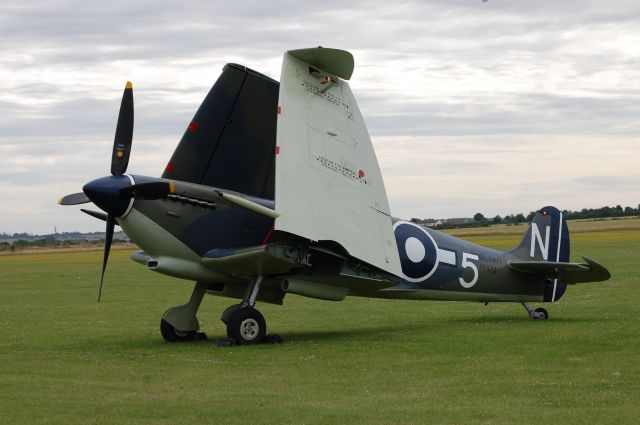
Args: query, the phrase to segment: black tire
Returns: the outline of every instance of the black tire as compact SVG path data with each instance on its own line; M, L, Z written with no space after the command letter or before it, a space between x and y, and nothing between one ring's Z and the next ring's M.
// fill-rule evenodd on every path
M266 321L260 312L253 308L242 308L232 312L229 317L227 328L227 337L235 339L236 344L243 345L256 344L260 343L264 340L266 333Z
M197 335L197 331L180 331L176 329L168 322L162 319L160 325L160 330L163 337L165 341L170 342L187 342L196 340Z
M534 311L536 314L536 320L548 320L549 316L549 315L546 309L542 308L538 308Z

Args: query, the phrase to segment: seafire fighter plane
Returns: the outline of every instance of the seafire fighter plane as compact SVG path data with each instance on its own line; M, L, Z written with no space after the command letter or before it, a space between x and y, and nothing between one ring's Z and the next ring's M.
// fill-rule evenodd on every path
M280 83L245 67L228 64L191 121L161 178L125 174L132 142L133 102L131 83L127 83L118 120L111 164L111 175L85 184L82 193L65 196L59 202L64 205L92 202L106 213L82 210L107 222L99 301L115 223L142 249L131 258L156 272L196 282L189 302L166 311L161 320L161 333L166 341L190 341L197 338L199 325L196 314L205 293L242 300L221 313L229 338L240 344L256 344L266 339L266 321L255 307L257 302L281 304L288 293L337 302L348 295L378 298L522 303L531 319L548 319L546 309L529 307L529 302L555 302L561 298L568 284L606 280L611 276L603 266L584 256L584 263L570 263L569 234L561 212L552 206L539 209L518 247L505 253L485 248L392 216L378 163L366 127L348 83L354 67L353 56L347 51L318 47L285 52Z

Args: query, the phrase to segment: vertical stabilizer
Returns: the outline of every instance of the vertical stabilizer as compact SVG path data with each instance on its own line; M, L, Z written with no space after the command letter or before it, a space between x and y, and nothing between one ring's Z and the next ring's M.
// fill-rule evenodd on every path
M332 49L318 48L291 51L284 54L280 86L276 146L276 176L275 205L279 216L275 222L275 229L295 234L316 241L333 241L339 244L352 256L388 272L398 275L401 269L393 232L388 202L379 166L362 117L349 86L342 78L350 78L354 60L349 52Z
M548 206L539 210L534 217L519 246L510 253L524 260L535 261L545 261L558 263L563 262L568 262L570 258L570 240L568 228L562 213L556 207ZM548 281L545 288L544 301L550 302L557 301L563 294L566 288L566 283L560 279L555 278Z
M539 210L535 215L528 229L519 245L512 253L521 258L529 260L535 260L555 262L568 262L570 255L570 244L569 233L566 222L559 210L552 206L548 206Z

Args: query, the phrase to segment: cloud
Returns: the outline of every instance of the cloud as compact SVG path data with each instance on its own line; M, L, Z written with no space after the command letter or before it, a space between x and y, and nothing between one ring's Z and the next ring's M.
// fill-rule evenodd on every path
M77 191L88 180L106 174L123 82L134 81L136 124L130 171L158 176L195 111L227 61L240 63L278 80L282 53L287 49L321 45L348 49L354 53L357 66L351 83L374 141L394 214L401 216L462 216L481 211L487 215L531 210L550 202L562 208L578 208L619 203L637 205L637 195L626 182L638 181L636 158L640 157L640 6L634 1L617 1L615 7L596 1L429 1L279 2L277 7L268 2L122 1L91 3L67 0L0 4L0 111L0 153L3 158L0 181L8 189L0 231L49 232L53 225L71 230L98 230L102 224L49 202L60 195Z

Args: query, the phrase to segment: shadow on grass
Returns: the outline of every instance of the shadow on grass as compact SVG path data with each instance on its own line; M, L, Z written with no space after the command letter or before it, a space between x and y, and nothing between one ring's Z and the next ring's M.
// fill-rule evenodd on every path
M115 334L111 335L105 334L98 336L90 336L72 341L67 341L65 348L71 350L103 352L126 351L132 350L141 353L149 349L163 351L172 350L181 351L186 347L206 347L215 346L218 340L225 338L227 334L223 331L207 333L207 340L195 341L183 343L178 342L172 343L164 341L160 335L129 335ZM382 337L396 334L415 333L416 326L429 333L428 329L440 326L443 322L431 323L425 320L424 322L414 321L410 323L384 326L375 326L354 328L334 329L329 330L325 329L319 330L310 329L304 330L268 329L268 333L278 333L283 339L284 346L288 343L306 343L357 340L376 340Z
M587 317L583 316L579 317L565 317L555 316L546 321L536 321L532 320L525 314L521 315L505 316L479 317L460 317L445 319L442 321L445 323L458 323L481 324L507 324L509 325L527 323L534 323L541 324L558 322L563 323L593 323L607 321L607 318L597 317Z
M310 342L325 341L329 340L334 341L340 341L358 339L358 340L367 339L377 339L384 335L405 333L406 332L415 332L416 326L420 326L423 330L433 325L427 323L421 324L414 323L404 325L382 326L375 326L364 328L356 328L323 330L297 331L283 333L281 336L285 342Z
M438 339L442 337L442 331L446 332L448 338L473 326L487 326L486 330L495 329L514 328L531 329L533 325L542 327L554 322L566 324L602 322L603 318L589 317L555 317L546 322L534 322L524 315L493 316L489 317L479 315L466 317L439 317L436 321L432 317L380 326L348 327L337 329L309 329L307 326L305 330L270 328L270 332L277 333L282 337L284 345L291 344L306 344L321 343L325 344L351 342L365 343L384 340L409 342L414 339L419 342L420 336L406 338L409 335L415 335L418 328L421 334L429 334ZM226 337L226 333L222 329L207 334L208 340L180 343L165 342L159 334L138 334L134 335L108 334L89 336L68 342L64 345L64 349L79 352L88 351L107 354L117 352L144 356L151 351L161 353L182 352L198 347L196 351L214 349L218 340ZM50 348L61 350L63 346L58 346Z

